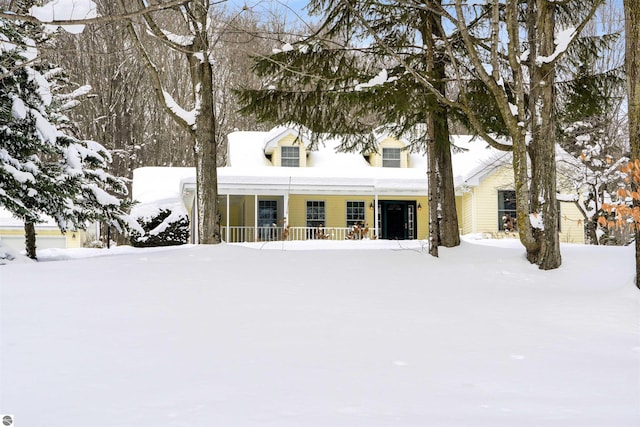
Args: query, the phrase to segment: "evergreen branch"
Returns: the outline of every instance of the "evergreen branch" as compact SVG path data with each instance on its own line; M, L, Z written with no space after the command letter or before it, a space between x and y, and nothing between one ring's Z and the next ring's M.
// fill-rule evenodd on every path
M413 67L409 66L402 56L393 49L375 32L371 26L361 14L356 11L350 3L346 1L348 7L354 14L361 24L376 41L388 54L396 59L405 69L410 74L428 90L437 100L441 104L464 112L476 131L486 140L488 144L497 149L503 151L509 151L512 149L511 145L502 144L486 132L477 117L475 113L468 105L450 100L442 93L425 77L416 71ZM497 85L494 80L494 84Z
M591 20L595 14L597 10L604 2L604 0L594 0L594 2L585 18L582 21L575 30L575 35L570 43L571 45L574 39L580 35L582 31ZM552 60L545 62L552 68L559 60L565 56L567 51L566 49L558 53ZM554 2L562 4L562 3L558 1Z

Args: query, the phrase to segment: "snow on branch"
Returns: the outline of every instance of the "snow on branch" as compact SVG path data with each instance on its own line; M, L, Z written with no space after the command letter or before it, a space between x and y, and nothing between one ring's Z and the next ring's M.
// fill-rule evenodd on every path
M101 16L96 14L96 16L82 18L62 19L60 15L56 13L54 17L49 17L49 13L45 11L43 19L48 19L44 22L35 16L18 14L11 12L0 10L0 18L36 23L46 22L58 26L67 26L84 25L122 21L128 20L145 14L168 9L183 5L192 0L172 0L165 3L160 3L146 6L131 12L126 12L119 14ZM75 0L80 4L94 3L91 0ZM70 0L53 0L54 7L57 2L67 3Z
M366 83L362 83L355 86L355 91L360 91L366 88L370 88L383 85L383 84L397 80L397 77L389 77L386 69L382 69L379 74L371 79Z
M558 32L555 37L555 42L556 47L554 52L549 56L538 56L536 59L536 65L540 66L545 63L550 63L554 61L558 56L565 52L570 44L577 35L578 33L575 27L570 27L566 29Z
M29 9L29 14L44 23L48 23L58 21L73 21L97 18L97 8L95 3L90 0L53 0L40 7L34 6ZM80 34L84 29L85 25L81 24L79 25L60 25L66 31L72 34ZM54 31L58 30L58 25L46 25L47 29Z
M161 31L165 38L174 44L185 47L191 46L194 41L194 35L180 35L172 33L166 30L162 29Z
M170 111L181 119L189 125L187 126L194 127L196 120L196 110L187 111L177 104L177 103L169 93L163 90L164 101Z
M88 94L92 89L91 85L84 85L67 94L62 94L58 95L59 98L64 100L67 99L73 99Z

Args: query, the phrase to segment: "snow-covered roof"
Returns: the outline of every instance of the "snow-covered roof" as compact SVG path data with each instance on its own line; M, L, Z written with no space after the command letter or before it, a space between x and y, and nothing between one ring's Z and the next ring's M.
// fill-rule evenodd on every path
M425 155L420 153L409 153L408 168L385 168L371 166L363 154L338 152L339 138L325 138L314 150L308 152L307 167L274 167L265 155L265 143L275 143L288 134L287 128L278 127L268 132L233 132L228 137L228 166L218 168L219 194L339 194L343 193L360 194L426 195L427 163ZM456 188L479 185L482 179L497 169L510 163L512 154L492 149L483 139L465 135L451 137L452 142L458 149L454 151L452 162ZM163 198L182 192L183 188L193 188L195 184L195 170L191 168L166 168L144 167L134 170L133 198L142 202Z
M250 132L254 134L260 133L263 134L262 140L263 144L264 153L271 154L277 146L278 142L286 136L291 135L298 139L305 147L309 147L311 142L309 132L306 128L293 128L285 126L278 126L267 132ZM248 132L235 132L229 135L229 138L235 138L234 134L244 134Z
M478 186L484 178L503 166L510 164L511 160L511 152L500 151L489 146L483 139L467 135L459 136L452 136L452 143L456 148L452 156L452 163L454 179L454 184L456 188L465 186L470 187Z
M191 176L195 174L194 168L188 167L144 167L133 170L132 199L142 203L146 203L178 196L180 193L180 183L183 178Z
M4 208L0 206L0 228L13 228L20 229L24 227L24 222L21 220L13 216L13 214ZM44 218L44 222L36 224L36 228L58 228L57 224L53 218L46 216Z

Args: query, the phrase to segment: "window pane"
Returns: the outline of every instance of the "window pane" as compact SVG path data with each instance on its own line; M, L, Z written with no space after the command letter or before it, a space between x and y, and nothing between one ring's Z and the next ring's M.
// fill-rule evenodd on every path
M498 229L502 231L507 230L514 231L516 228L515 220L516 216L516 206L515 191L511 190L500 190L498 193L498 222L499 226Z
M307 201L307 227L316 227L325 225L325 208L324 201Z
M401 167L401 149L397 148L383 148L382 152L383 162L383 167L397 167L397 168Z
M273 200L259 200L258 205L258 225L262 227L265 226L272 226L273 224L277 224L278 220L277 215L278 212L277 207L277 201Z
M365 221L365 201L347 201L346 212L346 219L347 227L351 227L359 224L364 225Z
M299 167L299 159L300 147L281 147L281 166L286 167Z

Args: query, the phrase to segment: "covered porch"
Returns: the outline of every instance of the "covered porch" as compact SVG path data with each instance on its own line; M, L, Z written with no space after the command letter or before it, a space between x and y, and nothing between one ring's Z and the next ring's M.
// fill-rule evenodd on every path
M370 227L365 223L344 227L328 226L324 223L313 226L291 225L289 219L289 198L286 194L278 195L250 195L227 194L218 196L222 241L229 243L277 241L292 240L345 240L374 239L379 235L376 227ZM188 209L190 218L195 211L195 198L192 191L191 197L184 199L190 208ZM195 236L197 236L197 221L191 221L191 242L195 244ZM190 192L183 190L183 198Z
M412 174L403 180L364 176L328 177L324 174L315 177L310 170L293 170L299 176L283 175L285 168L273 170L273 175L232 174L232 168L219 168L218 201L222 240L229 243L294 240L424 239L427 232L427 214L426 181L423 177ZM196 244L198 235L196 214L195 181L194 177L181 180L181 195L192 220L191 241Z

